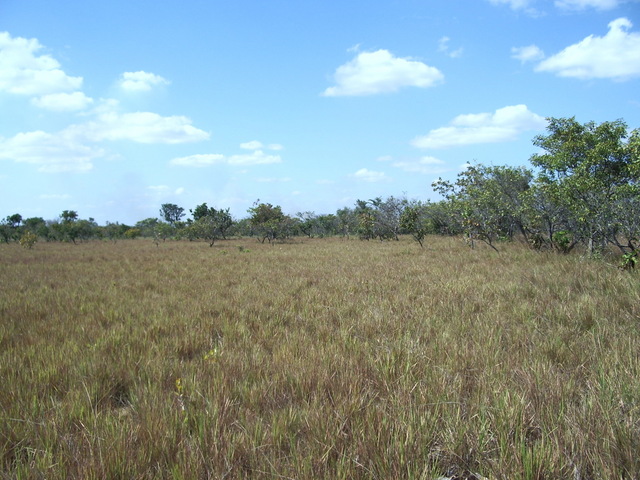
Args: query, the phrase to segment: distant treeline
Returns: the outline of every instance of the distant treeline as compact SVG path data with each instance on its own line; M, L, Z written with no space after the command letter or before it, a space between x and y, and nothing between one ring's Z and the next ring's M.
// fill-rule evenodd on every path
M100 226L92 219L80 219L77 212L64 210L58 219L46 221L38 217L23 219L19 213L8 216L0 223L0 240L5 242L18 241L30 248L37 240L78 242L98 238L113 240L141 237L153 238L156 243L170 238L205 239L212 245L218 240L234 236L254 236L263 242L298 236L316 237L335 236L355 237L365 240L392 240L409 233L421 246L428 234L463 235L473 247L475 242L483 242L497 250L497 242L520 238L535 249L550 249L565 253L582 244L593 255L612 245L618 249L631 267L637 262L640 239L640 129L630 131L623 120L581 124L573 118L548 118L547 135L536 136L532 143L542 150L530 158L533 169L523 167L472 165L458 175L454 182L438 179L431 187L444 198L437 202L423 202L395 196L357 201L354 206L342 208L331 214L300 212L292 216L283 213L280 206L257 202L249 209L247 218L233 220L228 209L216 209L204 203L186 212L176 204L162 204L158 218L147 218L131 226L115 222Z

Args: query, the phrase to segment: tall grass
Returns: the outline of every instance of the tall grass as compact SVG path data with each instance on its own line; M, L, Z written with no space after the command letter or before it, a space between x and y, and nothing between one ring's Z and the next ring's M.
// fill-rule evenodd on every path
M500 255L488 249L467 250L457 239L431 238L424 250L407 240L383 243L321 239L271 246L247 240L231 240L209 248L206 243L130 241L117 243L39 244L32 250L0 244L0 478L340 478L471 478L471 473L497 479L598 478L640 479L640 277L594 261L529 251L517 245L506 246Z

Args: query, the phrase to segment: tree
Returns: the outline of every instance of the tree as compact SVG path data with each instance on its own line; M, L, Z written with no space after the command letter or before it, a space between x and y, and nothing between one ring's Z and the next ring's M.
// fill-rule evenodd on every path
M356 233L358 229L358 225L359 221L356 211L347 207L341 208L343 209L338 209L336 213L337 225L337 232L344 238L349 238L352 233Z
M78 218L78 214L76 211L70 210L65 210L61 213L60 218L62 219L63 223L68 223L66 224L76 221Z
M410 202L405 206L400 219L400 227L406 232L412 235L415 241L423 248L424 237L433 230L426 206L420 202Z
M280 206L274 206L268 203L256 203L247 211L251 214L249 220L255 234L260 238L263 244L267 239L270 244L277 238L285 238L291 235L294 223L293 219L283 213Z
M0 221L0 235L6 244L11 240L17 240L19 237L19 228L22 221L22 216L19 214L12 214L14 215L7 216L4 220Z
M523 214L525 192L529 191L532 174L528 169L503 166L489 167L478 164L469 167L458 175L457 179L454 183L440 179L433 183L434 190L444 196L449 205L459 227L473 248L475 240L483 241L497 252L494 242L499 238L512 239L515 233L519 232L526 236Z
M37 236L48 239L50 234L49 230L46 223L44 219L40 217L31 217L23 220L23 227L24 229L33 233Z
M639 235L637 214L637 199L640 192L640 132L636 129L629 136L627 124L621 120L598 124L591 122L581 124L573 118L548 118L547 134L535 137L533 143L545 152L531 156L530 162L540 170L536 186L562 216L559 223L566 225L576 242L585 243L591 253L602 249L608 241L619 247L623 253L634 252L638 249L637 239Z
M183 208L171 203L162 204L160 211L160 217L172 226L176 227L178 223L185 214Z
M299 220L298 224L298 228L302 234L306 235L307 237L311 238L317 233L319 225L318 220L318 216L314 213L316 212L308 211L296 213L296 216Z
M135 228L140 230L142 236L147 237L153 237L157 225L161 222L156 218L151 217L146 219L139 221L135 224Z
M212 207L207 207L206 202L191 211L194 221L188 228L198 238L202 238L208 241L210 246L213 246L215 241L221 238L226 238L226 234L233 224L233 220L228 209L224 210L217 210Z

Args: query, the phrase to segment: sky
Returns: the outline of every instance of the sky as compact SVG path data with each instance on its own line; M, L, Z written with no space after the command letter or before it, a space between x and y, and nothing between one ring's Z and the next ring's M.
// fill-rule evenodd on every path
M179 0L81 0L0 0L0 217L19 213L24 217L58 218L63 210L76 210L80 218L129 224L158 215L161 204L174 203L188 211L200 204L227 209L239 220L256 201L278 205L289 215L307 211L323 214L376 197L400 196L420 200L439 200L430 185L440 177L451 180L469 164L528 166L535 136L545 133L548 117L575 117L579 122L624 120L631 129L640 128L640 2L636 0L357 0Z

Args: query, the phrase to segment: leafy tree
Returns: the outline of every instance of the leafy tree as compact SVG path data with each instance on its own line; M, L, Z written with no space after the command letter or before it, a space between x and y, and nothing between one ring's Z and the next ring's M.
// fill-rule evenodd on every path
M249 220L254 232L264 244L265 240L271 243L278 238L285 238L291 235L294 222L292 219L283 213L280 206L274 206L268 203L256 203L253 207L248 210L250 214Z
M420 202L411 202L406 205L400 218L400 225L403 230L408 233L411 234L415 241L417 241L420 247L424 247L424 240L427 234L432 232L433 228L431 222L426 206Z
M30 231L27 230L20 238L19 242L21 246L22 246L27 249L32 249L35 244L36 244L38 240L38 236L34 233Z
M40 217L33 217L23 220L23 227L24 229L33 233L37 236L48 239L50 234L46 221Z
M177 225L185 214L183 208L175 204L167 203L162 205L160 211L160 217L172 226L177 226Z
M120 239L124 238L125 232L131 228L126 225L115 222L116 223L107 222L105 226L101 230L102 234L108 239L116 243Z
M142 233L140 229L133 227L135 228L130 228L125 231L124 233L124 237L128 239L134 239L139 237Z
M70 210L65 210L61 213L60 217L63 223L67 223L68 224L74 222L78 219L78 214L76 211Z
M212 207L207 207L206 202L191 211L195 221L189 226L189 230L194 234L196 238L202 238L208 241L211 247L214 245L215 241L222 238L226 240L226 235L233 224L233 220L228 209L224 210L217 210Z
M337 224L336 228L337 233L343 237L348 239L350 235L356 233L358 229L358 222L359 224L358 216L355 210L346 207L341 209L337 210L336 214Z
M317 234L319 225L318 220L318 216L314 213L316 212L308 211L296 213L296 217L299 219L298 226L299 231L303 234L310 238Z
M498 167L478 165L469 166L465 171L459 173L454 183L440 179L433 183L434 190L444 196L449 205L459 227L472 247L476 240L483 241L496 251L495 241L501 238L512 239L516 231L526 235L524 224L524 195L529 190L532 173L527 169L502 166Z
M317 235L322 237L334 235L338 234L339 230L338 223L338 217L333 214L325 214L319 215L316 219L315 226Z
M545 152L531 156L530 162L541 170L536 185L562 216L560 222L569 227L574 238L588 245L590 253L602 249L608 241L616 245L624 252L636 251L638 232L637 228L638 220L634 213L640 191L640 179L639 130L634 130L629 137L627 124L621 120L598 124L591 122L581 124L573 118L548 118L547 134L535 137L533 143Z
M159 219L151 217L137 222L135 225L135 228L140 230L142 236L147 237L154 237L154 232L159 223Z

